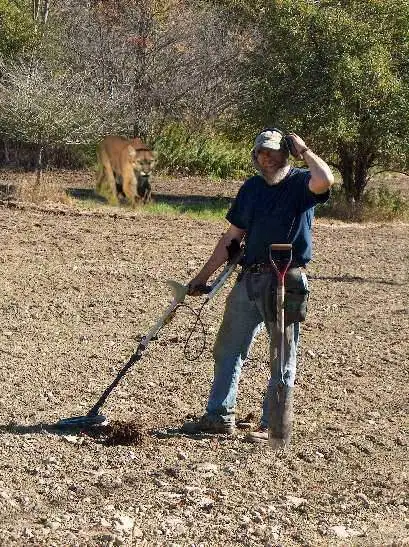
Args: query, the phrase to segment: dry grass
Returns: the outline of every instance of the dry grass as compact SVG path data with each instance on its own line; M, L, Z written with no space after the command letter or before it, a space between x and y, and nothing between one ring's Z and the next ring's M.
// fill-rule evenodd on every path
M35 174L24 174L15 189L15 198L19 201L35 203L42 203L46 202L57 203L62 203L68 205L72 204L72 200L61 187L59 183L54 178L52 173L44 173L39 183Z

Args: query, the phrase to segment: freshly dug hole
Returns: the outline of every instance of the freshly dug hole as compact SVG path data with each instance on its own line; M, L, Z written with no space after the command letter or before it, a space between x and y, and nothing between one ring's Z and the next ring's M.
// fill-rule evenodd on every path
M108 446L123 445L141 445L143 437L141 424L137 420L126 421L128 422L116 420L109 423L104 429L105 439L105 444Z

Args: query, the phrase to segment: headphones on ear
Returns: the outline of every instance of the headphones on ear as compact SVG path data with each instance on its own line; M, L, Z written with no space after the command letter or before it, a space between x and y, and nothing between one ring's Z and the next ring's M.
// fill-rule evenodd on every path
M284 152L290 154L294 157L295 157L299 156L294 146L293 140L291 136L287 135L280 130L280 129L273 127L267 127L262 130L263 131L272 131L277 132L282 135L282 138L280 144L280 149Z

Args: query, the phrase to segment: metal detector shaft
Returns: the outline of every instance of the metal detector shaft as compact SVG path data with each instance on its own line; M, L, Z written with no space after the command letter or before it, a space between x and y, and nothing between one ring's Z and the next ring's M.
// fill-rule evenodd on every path
M103 423L106 419L105 416L99 414L100 409L106 401L108 397L135 362L141 359L143 352L147 347L149 343L168 322L172 319L177 308L184 300L188 293L189 285L183 285L172 280L168 280L168 284L171 286L174 298L161 316L145 336L141 339L136 350L119 372L113 382L107 387L93 407L89 411L86 416L78 416L60 420L56 425L61 428L74 427L89 427ZM203 287L203 294L206 294L206 298L205 303L213 298L233 272L243 254L242 250L231 258L221 273L210 286Z
M176 309L184 300L188 291L188 286L183 285L171 280L166 281L172 288L174 298L163 314L145 336L141 340L136 350L120 371L112 383L107 387L98 400L88 413L87 416L96 416L108 397L135 362L141 359L143 351L146 349L149 343L158 333L172 318ZM243 249L233 259L228 262L223 270L210 286L206 289L206 302L210 301L221 288L234 271L243 254Z
M143 351L145 350L149 343L169 320L179 304L183 302L188 288L174 281L168 280L168 284L171 285L174 295L173 299L163 314L149 331L141 340L135 352L134 353L120 371L115 379L105 390L99 399L88 413L87 416L94 416L98 414L99 410L105 402L108 397L135 362L141 359Z

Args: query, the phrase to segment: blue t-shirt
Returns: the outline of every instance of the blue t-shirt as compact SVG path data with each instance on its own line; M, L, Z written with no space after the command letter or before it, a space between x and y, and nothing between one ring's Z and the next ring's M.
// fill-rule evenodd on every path
M241 187L226 217L229 222L235 226L246 231L244 264L269 263L269 245L276 243L293 243L293 260L301 265L305 265L311 260L312 252L312 242L311 231L315 204L327 201L329 196L329 191L323 194L315 194L310 191L308 185L311 175L307 169L291 168L286 177L276 185L269 185L262 176L256 175L247 180Z

